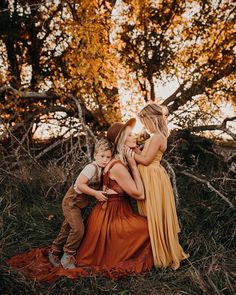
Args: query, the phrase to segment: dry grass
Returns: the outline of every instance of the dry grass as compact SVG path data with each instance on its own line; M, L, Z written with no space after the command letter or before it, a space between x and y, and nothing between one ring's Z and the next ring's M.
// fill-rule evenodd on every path
M130 294L139 295L154 294L158 295L187 294L191 295L210 294L220 294L231 295L235 294L235 246L234 242L236 217L235 210L231 208L203 185L195 182L185 176L177 173L177 181L180 197L178 212L182 228L180 239L186 251L190 253L190 260L184 261L180 270L174 271L169 269L163 270L154 270L147 274L135 277L127 277L115 282L104 278L78 278L74 280L63 278L51 283L41 283L25 278L22 274L15 271L8 266L5 261L16 253L22 252L34 247L49 245L59 229L62 220L61 205L61 199L72 178L68 177L62 168L48 163L46 168L41 170L35 167L25 167L13 172L19 176L19 180L9 175L3 175L0 189L1 225L0 294L58 294L118 294L123 295ZM235 192L235 182L220 182L217 188L223 193L231 195ZM217 170L211 172L214 178L223 177L225 171L220 169L221 163L213 163ZM196 165L195 172L200 171ZM201 164L201 171L205 168ZM209 166L210 161L205 164Z

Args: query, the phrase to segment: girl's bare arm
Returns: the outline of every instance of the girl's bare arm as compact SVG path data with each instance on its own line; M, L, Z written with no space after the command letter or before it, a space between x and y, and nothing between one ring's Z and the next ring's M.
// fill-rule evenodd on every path
M152 138L151 137L151 141L147 151L145 155L143 155L135 153L134 157L137 163L139 163L145 166L147 166L150 164L151 164L155 157L157 152L163 144L163 138L162 136L158 134L154 134Z

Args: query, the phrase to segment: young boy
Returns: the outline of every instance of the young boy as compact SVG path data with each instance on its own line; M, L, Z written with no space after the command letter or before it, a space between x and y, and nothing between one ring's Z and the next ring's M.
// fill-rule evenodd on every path
M60 231L57 237L53 242L48 254L48 257L53 266L57 267L61 265L66 269L72 269L76 267L75 260L75 255L84 234L84 225L81 213L81 210L88 206L91 200L90 201L89 195L94 197L101 202L107 201L107 198L104 194L104 192L99 190L101 181L102 169L108 164L112 157L112 145L105 139L101 139L95 144L94 153L94 161L84 167L75 182L73 186L70 187L63 199L62 204L63 213L65 218ZM58 257L64 252L61 259Z

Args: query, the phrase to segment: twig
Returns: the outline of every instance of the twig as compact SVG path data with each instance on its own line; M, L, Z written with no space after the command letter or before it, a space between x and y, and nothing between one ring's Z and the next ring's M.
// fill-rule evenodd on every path
M195 126L184 129L185 130L189 130L187 131L193 132L208 131L221 130L229 135L235 140L236 140L236 134L232 132L228 129L226 125L228 121L232 121L236 120L236 116L232 117L229 117L224 119L222 123L217 125L211 125Z
M2 168L0 168L0 170L6 174L11 176L22 181L22 177L21 177L14 173L6 170Z
M13 133L11 133L11 132L8 128L7 126L5 127L6 129L13 138L14 138L24 151L26 151L26 152L33 161L41 168L43 168L30 153L21 143ZM3 124L5 125L3 120L0 119L2 123Z
M210 184L210 182L204 179L202 179L186 171L181 171L180 173L185 175L197 181L206 185L226 202L227 202L230 207L233 208L234 208L234 206L228 199L228 198L221 193Z
M58 146L60 144L67 140L67 138L63 138L63 139L55 141L55 142L46 148L42 151L35 157L37 160L43 156L45 154L50 151L54 148ZM65 136L69 131L69 128L68 130L61 136Z
M218 154L212 152L204 148L198 144L196 146L202 151L206 154L213 155L213 156L218 158L219 157Z
M21 91L14 88L11 86L5 85L1 87L0 88L0 94L1 96L4 92L9 91L13 93L13 94L18 96L22 98L27 98L42 99L49 98L47 99L52 99L59 98L59 95L56 93L49 94L45 92L38 93L38 92L25 91Z
M77 98L71 94L67 96L72 99L75 103L77 107L79 116L79 118L84 129L86 133L90 135L94 140L95 142L96 140L96 138L92 131L87 126L85 122L84 123L82 108ZM88 136L85 136L86 143L87 149L87 154L90 161L91 161L92 157L91 154L91 150L88 138Z
M20 149L23 145L24 142L27 138L30 131L31 130L34 123L32 121L28 129L22 138L20 142L20 145L16 148L15 153L15 155L17 159L18 162L19 160L19 156L18 154Z

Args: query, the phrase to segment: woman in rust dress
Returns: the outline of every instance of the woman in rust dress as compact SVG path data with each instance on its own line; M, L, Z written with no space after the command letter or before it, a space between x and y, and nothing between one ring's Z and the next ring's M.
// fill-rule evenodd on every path
M104 203L98 203L91 212L88 219L84 238L77 252L76 262L77 268L70 270L66 270L61 267L53 268L50 264L47 258L47 248L41 249L35 249L28 252L13 257L9 262L10 265L20 270L25 274L38 280L45 281L53 280L61 276L65 276L72 278L91 275L104 276L114 279L129 275L136 275L150 270L153 265L153 260L146 218L134 213L129 202L129 196L137 200L144 200L144 189L136 163L129 153L125 155L125 151L124 146L135 147L136 141L132 133L132 128L135 123L135 119L131 119L126 124L116 123L109 128L107 134L108 139L114 143L115 155L106 168L103 175L104 189L107 191L108 201Z

